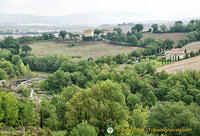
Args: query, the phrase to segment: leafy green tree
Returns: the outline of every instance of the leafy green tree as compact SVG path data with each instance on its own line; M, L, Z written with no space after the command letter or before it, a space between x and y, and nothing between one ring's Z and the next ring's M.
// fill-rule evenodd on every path
M18 39L19 43L22 44L29 43L34 41L33 37L29 36L23 36L19 38Z
M177 21L174 23L173 30L175 32L184 32L183 22L181 21Z
M122 34L118 37L120 37L120 41L122 42L126 42L127 37L126 36L125 34Z
M0 49L0 59L4 58L4 59L8 60L11 55L10 51L6 49Z
M157 100L157 99L153 92L151 91L147 94L146 98L147 102L147 105L151 107L152 106L156 104Z
M0 68L4 70L5 72L6 70L7 75L10 77L14 77L14 67L12 63L9 61L4 60L6 59L1 59L0 64Z
M142 44L145 48L146 46L147 45L151 43L154 43L155 41L155 39L151 37L146 37L148 38L145 38Z
M38 115L34 108L34 106L32 102L28 102L24 104L24 108L22 112L23 112L22 117L22 119L21 119L23 123L23 126L35 126L39 119L38 120Z
M67 111L66 104L66 102L70 101L70 100L74 95L82 90L82 89L75 85L71 85L73 86L69 86L65 88L63 88L62 93L59 95L54 96L51 100L51 102L54 106L55 104L56 109L56 113L59 121L59 129L64 129L66 128L65 124L66 126L66 120L64 120L66 111Z
M42 35L42 39L45 40L49 40L49 35L47 33L43 33Z
M148 120L147 120L149 116L149 112L148 107L143 108L140 104L135 110L134 108L132 115L133 113L132 118L133 116L134 125L137 129L138 128L144 129L146 126L148 122Z
M43 100L42 103L42 109L43 117L43 121L42 121L44 126L48 127L52 130L57 130L58 126L58 122L59 124L56 112L56 107L48 101L47 100Z
M153 43L152 43L148 45L147 44L146 48L148 51L148 55L152 55L158 53L159 53L159 46L157 44Z
M0 68L0 80L7 80L8 79L7 72Z
M127 104L129 108L129 110L133 111L132 110L136 107L135 106L140 103L140 96L139 96L136 94L129 94L131 95L127 96Z
M89 41L94 40L94 37L92 36L87 36L83 35L82 37L83 41Z
M166 47L166 49L172 49L174 44L176 43L174 41L170 39L166 39L165 41L164 39L164 43Z
M191 57L195 57L196 55L193 50L192 52L191 50L190 55Z
M162 31L162 32L166 32L167 28L168 27L164 24L160 26L160 27Z
M97 136L97 131L96 133L95 127L87 123L87 121L83 121L83 122L79 124L75 127L73 129L70 134L70 136Z
M70 32L66 33L68 34L70 39L73 39L74 35L74 34Z
M67 108L66 116L67 124L67 129L70 130L79 124L84 120L88 121L88 123L92 125L97 128L98 128L98 135L106 135L105 128L112 126L115 128L122 127L122 128L129 127L128 120L128 114L127 109L125 105L125 98L122 92L120 85L109 80L102 82L100 82L92 87L80 92L73 96L73 98L66 104Z
M127 38L127 43L132 43L130 44L137 45L138 44L138 40L136 36L134 35L132 35Z
M0 97L2 100L2 105L1 105L4 112L4 116L3 121L6 125L11 126L17 126L18 118L18 102L13 94L10 93L0 92Z
M82 72L78 71L79 72L73 72L71 76L73 83L79 86L80 87L84 87L85 83L87 82L87 78L85 76Z
M131 53L132 56L137 57L137 58L142 56L142 51L143 50L139 49L134 51Z
M199 128L200 126L200 111L199 113L200 109L200 106L194 103L191 103L189 107L188 107L191 112L195 115L196 120L193 120L193 121L192 125L193 123L192 127L193 125L192 135L195 136L199 134L200 132Z
M189 39L190 38L186 37L183 39L179 40L178 45L179 49L180 48L189 43ZM186 53L186 52L185 51L185 53Z
M49 88L47 80L42 80L39 84L39 88L42 90L49 90Z
M4 118L4 111L2 105L3 107L2 103L3 104L2 96L0 94L0 127L2 123L1 123Z
M117 54L119 55L115 56L113 60L116 61L117 64L122 64L126 62L126 56L123 54Z
M0 41L0 48L3 49L5 48L3 41Z
M167 95L167 94L170 90L171 88L166 84L162 82L159 82L158 85L157 92L156 90L156 95L158 99L159 100L163 100L165 95ZM164 74L164 76L165 76L165 75ZM159 79L158 78L158 80L159 80Z
M6 37L3 41L1 46L6 49L7 49L13 54L19 54L19 52L20 46L18 41L11 36L7 36L9 37Z
M142 31L144 28L142 24L137 24L131 29L134 29L138 32Z
M143 34L139 32L134 34L136 35L134 36L136 36L138 40L142 40L141 39L143 36Z
M23 93L24 97L30 97L30 93L31 93L29 89L27 88L23 90L25 91Z
M183 102L179 101L181 102L159 102L154 106L150 109L150 115L148 120L148 124L149 128L159 129L163 128L164 129L183 129L187 128L188 129L192 129L192 131L197 131L196 125L200 123L199 122L195 116L195 115L189 108L185 106ZM179 135L183 135L184 132L180 132L176 134ZM190 134L193 132L189 132L186 134Z
M49 33L48 36L48 37L50 40L54 40L55 39L55 35L53 33Z
M132 35L132 33L128 31L126 34L127 37L131 35Z
M77 67L74 63L74 62L69 61L68 63L68 61L64 61L61 66L60 69L65 72L70 72L71 73L77 71Z
M153 33L156 33L157 32L159 27L158 24L154 24L151 26L153 30Z
M190 32L185 36L188 37L190 42L193 42L197 40L197 34L198 34L195 30L194 32Z
M120 42L121 42L120 36L115 34L113 35L112 35L109 37L107 38L110 40L113 42L113 41Z
M71 84L71 77L69 73L64 73L63 71L59 70L57 71L52 75L47 78L48 85L51 91L51 93L57 93L61 91L62 89L63 88Z
M23 50L21 51L27 53L32 51L32 48L28 45L22 45L21 49Z
M194 23L195 25L195 20L193 18L192 21L191 19L189 23L193 25Z
M61 36L63 40L66 38L67 32L63 30L61 30L59 34L60 38Z
M98 34L102 33L102 30L96 29L94 30L94 34L100 35Z
M200 31L200 20L196 20L195 25L197 31Z
M117 31L117 34L120 35L123 33L121 28L114 28L114 31Z
M200 94L198 94L195 98L196 101L199 106L200 106Z
M193 97L190 95L186 95L183 97L183 101L187 104L189 105L190 104L193 102Z

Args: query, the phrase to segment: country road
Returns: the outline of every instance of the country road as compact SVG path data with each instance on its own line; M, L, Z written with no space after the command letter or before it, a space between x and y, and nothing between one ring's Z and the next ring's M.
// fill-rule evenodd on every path
M14 88L12 89L16 90L20 87L23 86L29 82L37 80L44 80L48 77L39 77L35 78L23 79L14 80L11 80L11 82L22 82Z

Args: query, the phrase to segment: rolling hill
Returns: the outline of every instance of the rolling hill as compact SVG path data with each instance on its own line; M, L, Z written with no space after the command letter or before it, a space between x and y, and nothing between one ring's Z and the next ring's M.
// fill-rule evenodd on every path
M195 57L191 58L176 62L160 67L157 68L157 72L160 72L164 70L169 73L175 73L183 71L191 70L195 70L199 71L200 69L200 56Z

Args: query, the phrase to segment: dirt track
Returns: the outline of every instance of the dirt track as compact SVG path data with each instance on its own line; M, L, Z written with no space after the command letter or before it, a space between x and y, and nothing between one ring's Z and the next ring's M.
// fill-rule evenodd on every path
M175 73L188 70L195 70L199 71L200 69L200 56L198 56L196 57L184 60L170 64L166 65L162 67L157 68L157 70L155 71L160 72L164 70L169 73Z

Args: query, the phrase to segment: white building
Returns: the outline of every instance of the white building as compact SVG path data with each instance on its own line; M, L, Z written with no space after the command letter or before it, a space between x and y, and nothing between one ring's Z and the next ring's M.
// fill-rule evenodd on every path
M186 54L183 49L173 49L165 51L165 54L166 60L170 60L175 61L179 59L182 59L186 57Z

